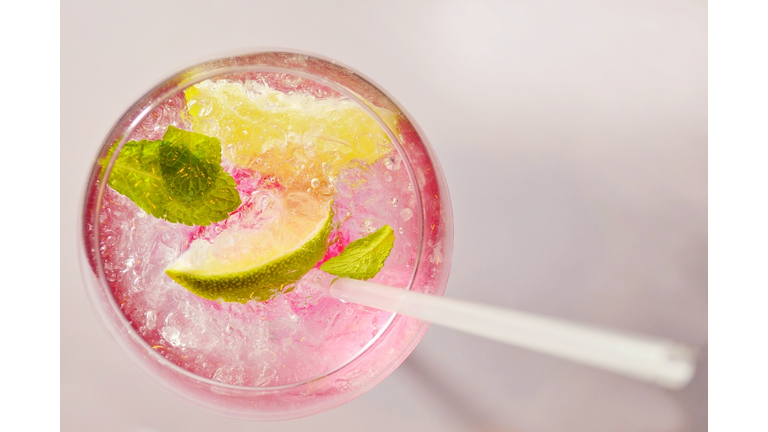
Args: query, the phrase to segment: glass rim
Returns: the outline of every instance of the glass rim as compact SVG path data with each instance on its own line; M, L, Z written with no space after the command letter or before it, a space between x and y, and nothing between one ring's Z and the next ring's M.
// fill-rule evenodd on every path
M370 102L342 84L325 77L287 67L253 64L217 67L206 71L195 71L206 66L212 66L224 60L262 54L287 54L308 57L335 65L358 77L389 100L411 124L415 125L410 116L394 98L368 78L357 71L336 61L313 54L288 50L261 50L245 54L222 57L195 64L169 76L148 90L120 116L101 145L99 155L103 153L104 148L113 146L112 137L122 128L116 149L100 177L95 176L93 171L99 168L99 156L94 160L93 169L87 183L80 220L81 246L87 249L82 222L86 220L87 197L94 182L98 185L91 222L94 230L89 236L95 239L94 258L96 268L87 264L95 273L97 285L87 290L92 306L98 309L90 291L94 289L101 289L106 295L109 305L123 328L130 329L126 336L139 346L164 367L189 378L212 386L233 390L259 393L292 389L326 378L344 369L371 349L390 330L398 314L393 312L381 329L360 350L338 366L318 376L284 385L259 387L228 384L198 375L174 363L151 347L149 343L137 332L120 308L106 277L100 246L100 227L98 222L103 205L103 199L110 173L119 153L135 130L148 115L169 98L198 83L217 77L246 72L259 72L288 74L313 81L338 92L362 108L385 132L401 157L412 185L418 217L418 245L413 269L406 290L411 290L419 271L424 245L424 209L420 188L410 161L399 137L370 106ZM123 122L136 110L140 110L126 127ZM114 323L106 321L105 325L110 333L115 333ZM173 87L161 92L163 88L174 81L178 81ZM418 133L420 140L425 139L419 127ZM128 348L119 343L124 350Z

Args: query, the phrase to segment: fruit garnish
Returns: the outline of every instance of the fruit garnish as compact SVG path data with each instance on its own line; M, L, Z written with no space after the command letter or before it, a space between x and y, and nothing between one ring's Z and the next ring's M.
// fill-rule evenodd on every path
M192 292L206 299L245 303L250 300L266 301L302 277L322 259L327 248L327 242L333 214L329 200L304 192L291 192L279 200L278 205L283 207L276 212L278 216L260 225L258 229L242 228L227 228L210 242L204 239L194 240L187 251L166 269L166 274Z
M189 88L185 92L192 129L198 132L218 136L222 141L225 156L238 166L275 175L280 183L291 189L313 189L320 194L333 195L333 181L341 169L356 160L369 165L391 151L393 147L384 130L359 106L351 100L331 98L326 99L300 93L284 93L257 82L243 83L220 80L203 82ZM371 106L393 131L397 132L397 117L392 111Z
M337 256L329 259L320 266L321 270L333 275L361 280L371 279L381 270L393 247L395 239L393 229L388 225L384 225L378 230L362 238L352 242Z
M226 219L241 203L234 179L221 168L221 145L219 139L169 126L162 140L150 141L145 140L126 142L112 168L108 181L109 186L130 199L140 208L151 215L171 222L189 225L205 225ZM117 147L113 146L106 157L100 161L104 167Z

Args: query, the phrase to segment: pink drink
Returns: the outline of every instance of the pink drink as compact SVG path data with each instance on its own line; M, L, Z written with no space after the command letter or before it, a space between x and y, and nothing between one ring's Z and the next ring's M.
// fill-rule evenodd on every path
M449 200L442 173L425 139L406 114L387 96L356 73L328 61L293 53L263 53L205 63L170 78L141 99L118 123L103 145L100 161L116 141L159 140L170 126L214 136L222 141L222 169L234 178L241 203L226 219L206 225L172 223L148 214L130 199L99 180L102 165L96 163L88 190L84 215L84 235L91 300L110 332L149 377L193 404L225 415L254 419L287 419L321 412L351 400L386 377L411 352L427 327L417 320L333 299L326 290L333 276L318 268L322 262L337 255L350 243L387 224L395 231L395 246L373 282L442 296L448 274L452 244L452 224ZM194 242L219 242L267 229L305 200L332 202L333 222L323 259L297 281L286 285L268 301L224 302L197 296L164 273Z

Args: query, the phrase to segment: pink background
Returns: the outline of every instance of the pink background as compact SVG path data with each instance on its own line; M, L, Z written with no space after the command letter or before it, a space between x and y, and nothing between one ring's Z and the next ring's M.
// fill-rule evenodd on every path
M61 182L61 426L64 431L329 431L333 430L400 431L698 431L707 429L707 4L702 1L644 2L370 2L326 2L324 8L309 2L284 1L269 6L252 2L141 1L113 3L74 0L62 3L61 41ZM379 386L349 404L313 417L281 423L252 423L219 417L186 406L141 377L100 327L85 297L76 259L76 223L86 175L102 139L124 110L155 83L192 63L260 47L283 47L314 52L343 62L373 79L403 104L425 130L442 164L453 200L455 223L455 259L445 295L681 340L702 347L700 370L687 390L671 392L605 372L432 326L409 359Z

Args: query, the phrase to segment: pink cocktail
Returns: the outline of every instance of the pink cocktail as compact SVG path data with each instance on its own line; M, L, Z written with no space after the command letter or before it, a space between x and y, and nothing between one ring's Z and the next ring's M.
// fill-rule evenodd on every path
M441 169L422 132L399 105L366 78L334 62L298 53L267 52L213 61L195 66L167 79L139 100L117 123L102 146L88 183L83 216L84 266L90 300L110 333L151 379L196 406L235 417L262 420L286 419L314 414L344 404L374 386L395 369L416 346L428 324L406 317L337 300L328 295L328 283L335 277L319 267L340 254L352 243L388 226L394 234L394 245L371 282L442 296L446 285L452 249L452 220L449 197ZM152 157L151 143L168 146L172 134L220 143L220 162L201 161L181 152L155 172L141 165ZM161 183L167 190L160 199L145 187ZM292 243L314 245L308 253L293 253ZM284 257L279 271L267 268L272 256ZM251 281L276 280L295 271L296 275L277 285ZM215 187L232 184L226 203ZM186 178L190 170L205 173ZM128 161L131 152L145 152ZM163 184L161 175L175 176Z

